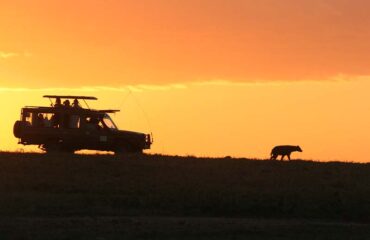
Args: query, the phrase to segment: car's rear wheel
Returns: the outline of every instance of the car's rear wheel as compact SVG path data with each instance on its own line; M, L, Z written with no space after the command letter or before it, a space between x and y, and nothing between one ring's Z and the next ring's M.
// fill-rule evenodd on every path
M57 153L68 153L72 154L76 151L74 149L64 146L60 143L46 143L48 144L44 144L43 147L42 147L45 152L50 154Z

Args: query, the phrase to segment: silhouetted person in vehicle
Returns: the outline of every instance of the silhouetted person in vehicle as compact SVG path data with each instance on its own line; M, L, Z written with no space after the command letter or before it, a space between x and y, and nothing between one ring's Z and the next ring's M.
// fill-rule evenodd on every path
M61 100L58 96L55 101L54 107L61 107L62 106L61 101Z
M69 125L71 125L68 127L73 128L78 128L79 126L79 119L80 119L78 115L72 114L70 117L70 121ZM72 108L77 109L82 107L79 104L79 103L78 99L74 99L73 103L72 104Z
M60 123L60 113L57 112L53 114L50 120L52 124L53 127L59 127ZM61 100L58 96L55 101L55 104L53 106L56 108L60 108L62 107Z
M58 127L59 127L60 116L59 113L54 113L51 118L50 120L52 124L52 126L57 128Z
M74 99L73 104L72 102L72 107L77 108L81 108L81 107L79 103L78 99Z
M44 127L44 117L42 113L40 113L37 115L37 119L36 126L40 127Z
M48 118L48 116L45 116L43 121L44 127L51 127L52 125L51 119L50 121Z
M66 128L70 128L70 114L66 113L64 114L63 123L63 127ZM65 108L69 108L71 107L70 102L68 99L63 102L63 107Z
M63 104L64 107L71 107L70 102L68 99L64 101Z
M96 117L92 117L86 121L85 128L89 130L98 130L102 128L99 125L99 119Z

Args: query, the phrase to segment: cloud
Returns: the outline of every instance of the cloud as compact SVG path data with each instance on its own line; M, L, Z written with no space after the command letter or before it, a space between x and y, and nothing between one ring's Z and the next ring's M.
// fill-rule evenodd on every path
M129 91L133 92L156 91L179 90L188 88L191 85L187 84L170 84L166 85L144 84L137 85L130 85L118 87L96 86L89 86L73 88L57 88L59 87L51 88L24 88L0 87L0 92L97 92L101 91L122 92L129 92Z
M131 85L127 87L132 91L140 91L138 92L147 91L165 91L179 89L184 89L188 88L188 84L166 84L160 85L144 84L141 84L137 85Z
M319 4L319 5L326 13L336 16L342 16L343 14L343 12L333 4L327 3L329 2L321 1L317 3Z
M338 73L338 74L325 79L304 79L285 81L287 80L275 80L271 81L259 79L242 82L225 80L221 79L206 81L201 81L193 82L186 85L190 86L223 86L227 87L228 86L232 87L261 86L265 86L269 85L270 86L281 85L304 84L322 84L343 82L356 81L370 81L370 75L349 75Z
M110 92L138 92L161 91L182 90L199 87L238 87L261 86L297 85L308 84L327 84L351 82L366 82L370 81L370 75L353 76L342 74L338 74L324 81L305 79L307 80L291 81L261 81L237 82L220 79L205 81L198 81L186 83L168 84L148 84L126 85L117 87L111 86L94 86L72 87L71 88L65 87L39 88L1 87L0 85L0 92L45 92L43 93L52 92L77 92L83 92L90 93L103 91Z
M20 56L20 55L19 53L11 52L6 52L0 51L0 59L6 59Z
M17 57L31 57L32 55L31 53L27 52L20 53L14 52L10 52L0 51L0 59L7 59Z

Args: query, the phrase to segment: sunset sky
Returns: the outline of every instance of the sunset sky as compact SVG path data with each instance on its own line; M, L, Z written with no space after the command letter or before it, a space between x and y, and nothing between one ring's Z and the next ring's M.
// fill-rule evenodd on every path
M123 111L113 116L120 128L153 133L155 140L151 153L205 156L227 156L267 158L273 146L283 144L300 145L304 153L294 153L293 157L318 160L369 161L370 126L370 26L370 1L360 0L145 0L140 1L110 0L3 0L0 4L0 98L2 109L0 124L0 150L34 150L38 148L17 145L17 140L12 134L13 123L19 118L20 108L26 105L49 105L48 99L42 99L43 94L86 95L98 96L99 101L91 104L97 108L119 108Z

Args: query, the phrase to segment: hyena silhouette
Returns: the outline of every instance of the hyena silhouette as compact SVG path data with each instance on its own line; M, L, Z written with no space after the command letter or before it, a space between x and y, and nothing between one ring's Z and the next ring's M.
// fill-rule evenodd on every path
M281 145L283 146L276 146L272 149L271 153L271 157L270 160L276 160L279 155L281 155L281 159L282 161L284 157L287 156L289 161L290 161L290 157L291 153L295 151L302 152L302 149L299 147L301 146Z

